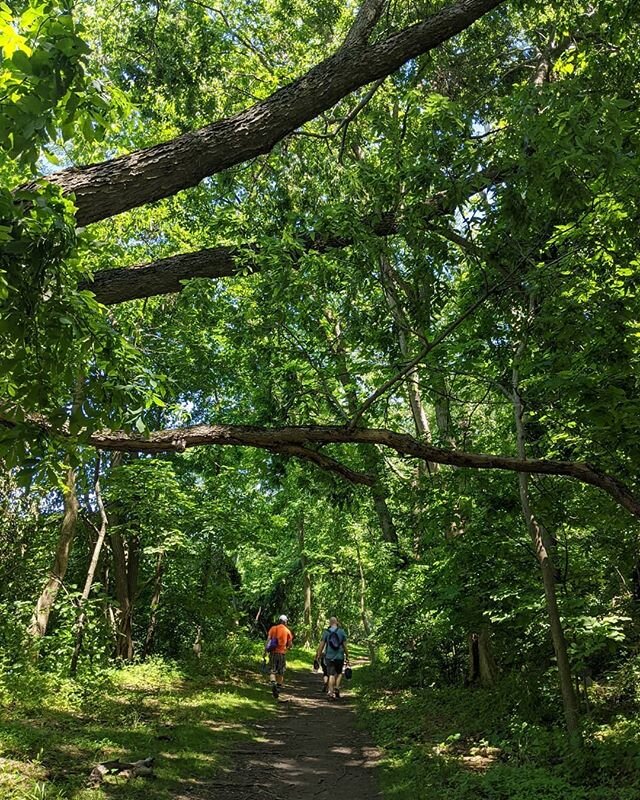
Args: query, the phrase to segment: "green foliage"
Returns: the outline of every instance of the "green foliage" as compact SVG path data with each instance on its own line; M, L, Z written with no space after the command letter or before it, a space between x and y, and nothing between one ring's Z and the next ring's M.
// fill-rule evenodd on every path
M557 726L552 703L539 703L539 693L525 675L514 676L490 690L439 688L398 692L379 692L386 683L385 669L370 674L359 698L364 723L387 753L380 771L385 797L402 799L426 791L437 800L482 798L488 800L567 798L574 800L610 800L634 797L638 790L636 766L640 757L640 741L634 717L617 716L610 705L599 705L599 711L606 713L609 721L589 730L585 766L568 753L565 738Z
M86 69L89 47L83 36L83 28L73 16L73 3L66 0L31 0L21 13L16 13L5 3L0 4L0 45L2 49L2 61L0 69L0 146L13 159L27 164L34 170L43 145L72 138L79 127L85 140L103 140L107 124L105 114L109 105L99 81L92 80ZM58 161L52 149L47 158Z
M7 800L24 800L28 797L100 800L107 797L168 799L183 787L185 781L199 780L206 784L228 761L228 748L253 738L246 725L273 713L274 707L266 692L240 682L211 684L210 678L190 677L183 669L168 661L153 658L143 665L135 665L120 671L94 672L74 681L44 674L33 669L18 673L0 672L0 716L1 720L0 751L4 760L0 781L0 791ZM99 789L86 789L87 778L96 762L117 758L127 760L139 758L141 753L157 757L156 780L139 779L124 783L110 779ZM175 756L170 759L162 757L169 747ZM55 742L50 734L55 729Z
M15 697L19 713L6 750L33 763L28 792L56 796L36 759L44 734L29 721L40 703L85 759L150 746L161 720L179 715L183 749L196 752L160 778L158 798L199 761L200 771L218 766L217 737L202 722L211 711L236 723L263 709L252 694L217 697L210 686L182 692L183 670L227 676L242 659L255 660L255 644L275 617L288 612L298 641L314 641L329 614L337 612L351 635L380 657L381 674L363 696L365 721L385 750L388 797L428 795L435 800L631 800L636 795L640 570L636 523L596 489L549 476L530 478L529 500L548 537L560 614L583 707L587 752L594 776L572 769L561 729L561 701L540 576L523 519L518 483L510 474L432 467L375 447L327 446L321 452L378 478L375 494L275 452L224 448L112 460L104 455L99 469L109 525L90 598L78 683L67 680L80 595L100 524L89 432L122 426L138 435L188 424L345 425L376 390L442 334L443 339L369 408L361 424L414 433L442 448L515 455L513 379L523 400L526 456L590 462L637 490L640 459L638 420L638 336L639 10L629 2L508 3L451 42L407 64L367 95L368 86L282 141L271 153L204 180L198 187L78 231L72 200L43 180L53 169L113 158L206 125L269 95L336 49L352 21L353 5L282 0L267 3L100 0L76 3L33 1L0 6L0 425L0 635L5 703ZM102 308L88 288L92 274L214 246L233 247L242 268L224 280L189 280L180 293ZM50 573L63 513L61 477L73 467L81 510L69 561L35 668L25 634L35 600ZM122 610L114 582L112 536L118 535L130 565L133 658L146 660L117 674L109 670ZM469 643L485 633L500 682L487 692L470 688ZM412 23L434 4L390 4L374 35ZM394 215L394 236L376 236L376 225ZM46 416L51 434L33 424L33 412ZM159 691L158 707L145 692L145 682ZM311 585L310 620L305 617L305 587ZM93 721L78 734L74 714ZM115 727L121 713L132 730Z

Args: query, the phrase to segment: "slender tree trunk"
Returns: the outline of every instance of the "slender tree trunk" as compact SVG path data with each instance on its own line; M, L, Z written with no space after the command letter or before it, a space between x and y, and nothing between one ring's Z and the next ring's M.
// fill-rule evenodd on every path
M371 628L368 616L366 602L366 582L364 569L362 561L360 545L356 534L355 538L356 550L359 574L360 615L363 628L365 634L371 663L375 663L377 655L375 645L373 641Z
M75 487L76 481L76 472L70 468L67 473L64 495L64 514L53 565L48 579L37 601L29 629L29 633L35 638L45 637L50 614L67 569L72 542L76 532L79 508Z
M110 539L112 555L112 564L114 591L118 602L118 612L114 614L116 639L115 648L115 656L129 662L133 659L134 651L132 624L134 608L138 587L139 551L139 538L133 534L129 534L125 540L121 532L124 520L122 509L118 509L115 514L111 514L112 520ZM113 469L123 464L123 453L114 453L112 461Z
M94 481L96 500L100 513L101 521L88 570L82 594L79 602L78 615L76 623L76 640L70 666L70 672L73 677L76 673L78 661L82 646L84 630L86 623L86 612L84 607L90 595L106 534L108 526L108 520L102 498L99 478L100 474L100 454L98 453L96 464Z
M411 355L407 335L409 328L397 291L393 269L386 255L380 255L380 262L381 275L386 299L397 330L399 349L404 359L409 360ZM417 436L431 444L432 438L431 427L422 400L419 373L417 367L408 373L405 379L409 403ZM432 472L437 471L438 465L434 463L429 463L425 465Z
M371 487L371 492L375 511L380 523L383 539L398 550L399 542L397 531L387 503L387 492L382 480L383 458L374 446L362 448L366 470L377 479ZM339 321L334 319L335 341L335 353L339 371L338 377L345 391L349 414L353 416L357 413L359 406L354 386L347 365L347 355L345 350Z
M298 525L298 536L299 550L302 569L304 602L303 616L304 634L304 645L309 647L313 640L312 621L312 585L305 548L305 529L304 518L301 514Z
M152 652L157 624L157 618L162 588L162 583L164 571L164 560L165 554L162 550L158 555L156 563L156 568L154 580L154 590L151 601L151 615L144 646L143 653L144 659Z
M208 532L205 554L202 566L202 570L200 580L200 597L204 599L206 596L213 571L213 532ZM192 649L197 658L201 657L203 646L202 634L203 630L203 625L201 620L196 625L196 632L192 646Z
M127 556L123 539L119 531L112 531L110 537L113 560L114 587L118 605L118 611L116 615L116 642L115 651L116 657L126 660L131 660L133 656L133 647L131 627L132 610L129 597L127 569Z
M535 517L531 506L529 490L529 473L519 473L518 477L521 505L523 514L541 571L547 610L557 665L565 719L570 741L574 747L581 747L582 738L578 703L574 689L566 640L557 602L555 572L548 546L544 528ZM517 363L524 349L524 340L518 349L512 373L512 391L518 455L523 460L526 456L524 410L519 388L519 379Z

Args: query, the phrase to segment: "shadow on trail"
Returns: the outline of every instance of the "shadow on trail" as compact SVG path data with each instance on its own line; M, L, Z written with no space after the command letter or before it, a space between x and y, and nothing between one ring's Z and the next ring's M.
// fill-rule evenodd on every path
M221 773L211 783L211 796L224 796L225 800L317 800L372 800L380 797L373 774L378 755L369 742L366 733L357 728L354 705L348 696L333 702L320 692L321 679L309 673L298 673L287 676L291 681L278 701L279 712L275 720L256 726L259 738L250 744L232 748L230 752L233 762L231 770Z

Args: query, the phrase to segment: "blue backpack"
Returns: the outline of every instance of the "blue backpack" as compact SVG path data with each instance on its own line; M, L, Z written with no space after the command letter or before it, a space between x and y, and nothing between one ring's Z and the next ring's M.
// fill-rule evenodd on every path
M329 633L327 640L327 644L331 647L332 650L336 651L342 648L343 642L344 644L344 639L339 635L338 630L334 631L330 631L330 629L327 629Z

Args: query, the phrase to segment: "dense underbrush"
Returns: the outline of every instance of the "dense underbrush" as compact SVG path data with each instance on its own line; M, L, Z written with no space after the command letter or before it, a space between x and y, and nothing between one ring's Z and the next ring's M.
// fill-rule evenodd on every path
M585 748L580 756L570 751L562 726L559 701L544 678L535 686L530 676L514 675L505 678L493 689L476 689L461 687L402 688L388 689L383 665L369 668L363 676L359 699L362 719L385 754L380 775L386 799L393 800L424 798L431 800L637 800L640 795L640 684L632 664L589 689L590 710L584 719Z

